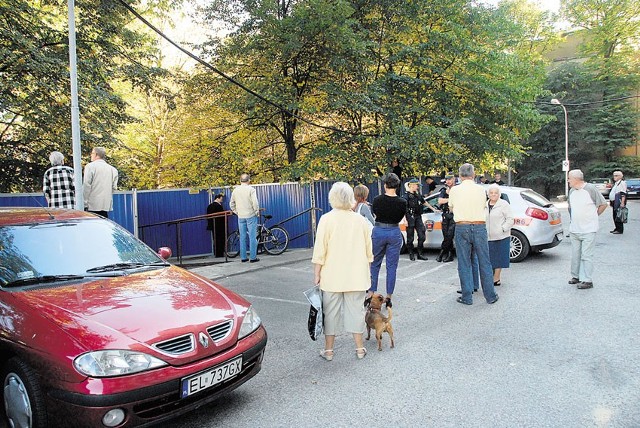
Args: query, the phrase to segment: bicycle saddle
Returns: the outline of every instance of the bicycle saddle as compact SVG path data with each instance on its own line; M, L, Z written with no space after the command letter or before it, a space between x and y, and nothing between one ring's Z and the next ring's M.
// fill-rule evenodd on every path
M264 220L268 220L272 218L274 216L267 214L266 213L263 217L266 219Z

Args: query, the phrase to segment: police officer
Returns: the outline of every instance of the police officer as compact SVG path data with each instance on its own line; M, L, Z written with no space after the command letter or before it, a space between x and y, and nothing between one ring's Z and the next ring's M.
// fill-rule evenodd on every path
M442 211L442 226L443 240L440 253L435 260L439 262L449 262L453 261L454 257L453 241L455 233L455 223L453 218L453 214L450 210L448 205L449 191L455 184L455 177L452 173L448 173L445 177L445 186L440 189L440 194L438 199L438 203Z
M418 191L420 181L416 178L412 178L407 183L406 187L407 191L406 195L407 203L406 219L407 223L406 233L407 237L407 247L411 261L415 261L416 252L419 260L429 260L423 253L425 237L425 227L422 221L422 206L426 203L424 198ZM418 240L418 248L414 250L414 230L417 234Z

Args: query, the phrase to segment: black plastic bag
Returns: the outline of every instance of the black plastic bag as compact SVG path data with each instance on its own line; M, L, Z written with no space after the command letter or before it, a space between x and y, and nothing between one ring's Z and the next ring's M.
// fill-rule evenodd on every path
M616 221L619 222L623 223L627 223L628 219L628 208L626 207L620 207L616 212Z
M314 287L304 292L304 293L311 305L310 306L307 326L309 334L312 340L317 340L323 332L323 323L322 300L322 293L318 285Z

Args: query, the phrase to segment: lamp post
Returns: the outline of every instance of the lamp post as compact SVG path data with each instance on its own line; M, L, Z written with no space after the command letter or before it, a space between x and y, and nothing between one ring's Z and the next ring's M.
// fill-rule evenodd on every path
M569 168L568 145L568 113L566 108L558 99L554 98L550 102L555 105L560 105L564 111L565 123L565 158L562 165L562 168L565 173L565 198L568 198L568 176Z

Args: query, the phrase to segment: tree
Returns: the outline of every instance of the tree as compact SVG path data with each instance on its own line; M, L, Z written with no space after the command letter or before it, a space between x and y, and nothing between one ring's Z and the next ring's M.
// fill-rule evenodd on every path
M207 11L207 19L225 19L237 25L236 30L224 43L219 40L211 42L212 55L234 75L286 109L279 109L227 85L226 108L237 113L253 138L257 152L279 145L286 147L286 161L270 165L274 171L282 167L280 176L285 178L329 176L336 178L370 177L373 167L386 165L392 157L400 157L411 173L451 167L468 160L479 162L488 158L499 159L516 156L521 150L521 141L540 126L541 119L536 110L522 100L533 100L539 93L544 70L540 62L516 49L512 37L505 37L513 28L502 13L456 0L432 4L426 9L420 3L395 0L351 1L315 1L275 2L215 2ZM334 129L317 127L299 120L312 115L314 121ZM241 12L243 21L232 21Z
M555 96L567 107L569 118L569 156L572 168L582 168L587 176L608 176L616 169L623 169L627 172L638 171L638 161L619 156L620 150L634 143L637 138L638 111L628 100L637 89L639 82L638 42L640 35L640 29L637 24L640 17L640 3L634 1L604 2L596 0L568 0L563 7L563 14L574 26L583 29L573 34L583 40L578 49L583 61L562 63L550 71L546 87L552 95L540 102L546 102ZM559 160L565 158L559 149L564 138L562 124L564 118L560 109L555 108L556 121L548 124L529 140L531 161L523 164L520 170L520 181L527 184L538 183L543 186L547 195L554 194L559 190L561 174ZM540 109L551 112L547 106Z
M0 173L4 177L0 185L0 191L35 191L41 189L42 174L47 167L48 155L51 150L58 150L71 157L70 105L68 60L67 9L65 1L55 0L42 3L28 0L1 0L0 5L0 110ZM132 17L119 3L88 0L77 4L77 45L79 101L83 152L88 154L92 146L114 147L117 143L115 134L121 125L132 120L125 112L125 103L112 87L115 80L125 81L134 87L149 88L153 86L153 79L163 71L147 65L155 54L152 39L129 28ZM157 2L146 2L150 10L158 9Z

